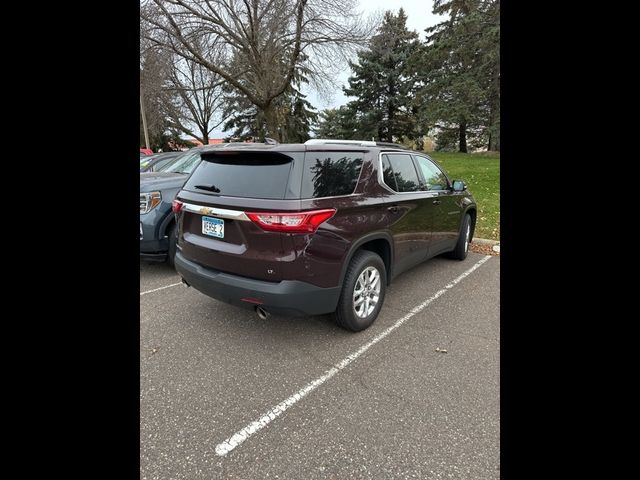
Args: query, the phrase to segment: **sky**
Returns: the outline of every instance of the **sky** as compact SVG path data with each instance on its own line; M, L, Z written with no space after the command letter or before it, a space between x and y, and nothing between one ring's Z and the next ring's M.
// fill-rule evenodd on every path
M444 17L432 14L433 0L360 0L355 2L359 5L358 9L366 16L378 12L383 12L387 10L391 10L396 14L401 6L407 15L407 26L409 30L414 30L418 33L421 40L425 39L425 29L438 23L444 19ZM307 100L319 111L328 108L334 108L346 104L349 100L343 93L341 88L337 88L331 98L327 99L322 98L314 91L310 89L303 89L303 93L307 94ZM344 86L348 84L347 80L351 72L347 64L338 76L338 82ZM215 130L211 133L210 138L221 138L231 133Z
M396 15L400 7L403 8L407 17L407 26L409 30L413 30L417 32L421 40L425 39L425 29L438 23L444 19L444 17L432 14L433 0L360 0L359 4L359 8L365 16L369 15L378 11L383 12L387 10L392 10ZM345 104L350 100L343 93L341 89L338 89L330 100L326 101L319 97L315 92L311 90L302 92L308 95L307 99L318 110L322 110L326 108L334 108ZM339 78L343 86L348 86L347 80L351 73L349 67L345 66L344 70L340 73Z

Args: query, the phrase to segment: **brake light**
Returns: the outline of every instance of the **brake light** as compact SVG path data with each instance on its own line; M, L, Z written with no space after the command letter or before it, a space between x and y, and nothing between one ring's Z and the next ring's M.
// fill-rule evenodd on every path
M172 209L174 213L177 213L181 211L183 207L184 203L180 201L175 199L172 202Z
M314 233L321 224L335 215L337 209L327 209L325 210L320 210L292 213L272 213L268 212L258 213L246 213L247 217L265 231L269 231L289 233Z

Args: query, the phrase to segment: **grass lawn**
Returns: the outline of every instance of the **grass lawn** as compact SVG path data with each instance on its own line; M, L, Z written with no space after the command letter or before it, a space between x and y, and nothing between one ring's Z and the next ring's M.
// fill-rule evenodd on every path
M500 153L477 153L471 154L439 152L432 152L428 154L443 166L452 179L463 179L476 200L478 207L478 215L475 233L475 237L499 240L500 236Z

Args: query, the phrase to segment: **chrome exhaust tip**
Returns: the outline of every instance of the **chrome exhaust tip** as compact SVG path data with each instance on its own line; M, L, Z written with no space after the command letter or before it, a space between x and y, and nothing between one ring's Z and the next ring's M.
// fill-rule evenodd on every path
M257 306L255 310L258 316L261 320L265 320L269 317L269 313L264 310L261 306Z

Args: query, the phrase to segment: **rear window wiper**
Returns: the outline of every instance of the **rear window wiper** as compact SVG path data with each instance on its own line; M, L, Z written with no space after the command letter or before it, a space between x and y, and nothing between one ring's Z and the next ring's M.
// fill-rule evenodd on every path
M220 189L218 188L214 185L209 186L203 185L195 185L195 188L210 191L216 193L220 193Z

